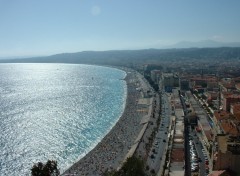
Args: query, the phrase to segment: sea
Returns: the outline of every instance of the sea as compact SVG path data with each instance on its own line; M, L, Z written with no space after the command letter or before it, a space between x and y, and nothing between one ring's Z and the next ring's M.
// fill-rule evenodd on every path
M23 64L0 64L0 176L23 176L31 174L30 170L34 163L42 162L45 163L48 159L57 161L60 169L61 173L85 155L98 144L116 123L123 112L125 107L127 92L127 86L125 80L126 72L113 68L100 66L73 64Z

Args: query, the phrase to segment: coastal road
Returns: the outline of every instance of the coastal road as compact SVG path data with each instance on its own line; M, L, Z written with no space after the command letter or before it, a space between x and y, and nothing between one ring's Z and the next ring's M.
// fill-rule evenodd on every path
M154 141L153 144L151 151L151 153L147 161L147 163L150 167L150 169L155 169L153 170L157 173L159 170L161 165L164 164L165 160L162 159L165 158L168 142L168 133L170 121L171 114L171 110L170 105L168 100L168 96L166 94L162 94L162 105L161 120L159 128ZM156 152L152 152L153 148L155 151ZM153 156L155 157L150 157Z

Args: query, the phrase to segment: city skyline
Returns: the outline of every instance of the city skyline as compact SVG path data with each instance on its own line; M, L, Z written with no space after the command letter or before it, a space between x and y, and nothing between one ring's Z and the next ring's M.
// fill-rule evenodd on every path
M32 0L20 1L17 0L13 1L0 1L0 19L1 23L0 34L0 57L30 56L49 55L68 52L78 52L88 50L102 51L103 50L110 50L160 48L173 45L180 42L185 41L195 42L209 40L221 42L240 42L240 24L238 20L240 16L238 9L240 2L236 0L231 1L221 0L208 1L206 0L200 2L188 0L180 1L130 1L114 1L110 0L104 1L86 1L72 0L71 2L54 0L52 1L30 1Z

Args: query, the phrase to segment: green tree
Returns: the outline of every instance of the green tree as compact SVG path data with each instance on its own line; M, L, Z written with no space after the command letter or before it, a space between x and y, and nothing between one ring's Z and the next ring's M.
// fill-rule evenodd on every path
M114 170L115 171L107 171L102 175L107 176L142 176L146 175L144 173L144 165L143 161L135 156L133 156L127 159L127 161L123 164L122 168L118 171Z
M144 176L144 165L143 161L135 156L131 156L133 157L128 158L126 162L122 167L119 172L120 172L120 175L129 176Z
M52 160L48 160L46 164L41 163L43 162L38 162L36 165L35 163L31 169L31 175L34 176L56 176L60 175L60 172L57 166L57 161Z

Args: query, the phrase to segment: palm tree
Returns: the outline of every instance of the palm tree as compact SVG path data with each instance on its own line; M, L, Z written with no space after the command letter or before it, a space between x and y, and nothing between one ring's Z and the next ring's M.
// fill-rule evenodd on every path
M60 174L59 169L57 167L57 161L52 160L48 160L46 164L41 163L43 162L38 162L36 165L35 163L31 169L31 175L34 176L59 176Z

